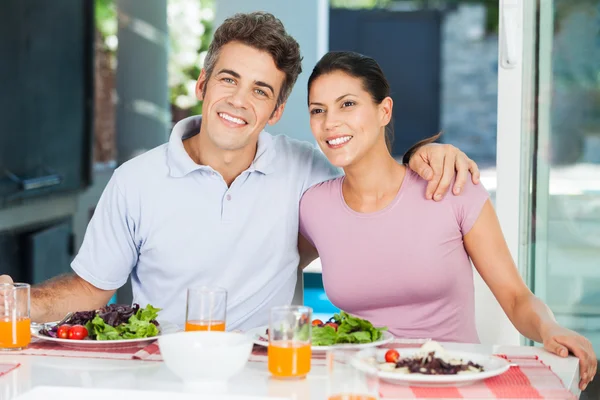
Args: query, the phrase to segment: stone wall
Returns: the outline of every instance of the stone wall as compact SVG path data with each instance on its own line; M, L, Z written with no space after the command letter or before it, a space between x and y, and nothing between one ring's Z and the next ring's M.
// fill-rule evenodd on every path
M485 35L485 8L477 5L462 5L445 14L442 29L442 107L441 123L443 132L442 141L456 146L464 151L482 167L496 166L496 144L498 75L497 71L498 53L498 35Z

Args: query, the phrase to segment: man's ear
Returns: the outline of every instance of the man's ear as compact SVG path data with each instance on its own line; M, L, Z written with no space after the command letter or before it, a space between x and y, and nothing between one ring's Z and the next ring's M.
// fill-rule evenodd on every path
M204 99L204 94L205 86L207 82L207 78L206 71L205 69L202 69L196 83L195 92L197 99L201 101Z
M275 109L273 113L267 123L270 125L274 125L275 124L281 119L286 103L283 103Z

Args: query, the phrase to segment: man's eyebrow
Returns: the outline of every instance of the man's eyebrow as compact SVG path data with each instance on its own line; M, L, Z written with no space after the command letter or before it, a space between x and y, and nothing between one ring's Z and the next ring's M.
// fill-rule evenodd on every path
M222 69L218 71L217 75L222 73L226 73L231 75L238 79L241 78L240 74L232 70L228 69Z
M258 86L268 88L273 94L275 93L274 89L271 85L261 81L255 81L255 84Z
M242 78L240 74L232 70L228 69L222 69L218 71L217 75L224 73L231 75L236 78L238 79ZM255 81L254 83L258 86L266 88L268 88L274 95L275 91L273 87L273 86L265 82L261 81Z

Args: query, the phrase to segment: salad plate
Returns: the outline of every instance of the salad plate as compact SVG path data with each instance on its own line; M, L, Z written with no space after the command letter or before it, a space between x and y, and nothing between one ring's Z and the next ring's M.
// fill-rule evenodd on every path
M143 309L136 304L132 306L126 305L110 305L98 310L69 313L62 321L42 324L31 324L31 336L41 341L56 343L66 348L92 350L102 350L137 347L144 347L157 339L161 335L177 332L179 328L175 325L156 317L160 310L149 305ZM67 333L70 327L76 327L84 333L75 338L61 333L61 326Z

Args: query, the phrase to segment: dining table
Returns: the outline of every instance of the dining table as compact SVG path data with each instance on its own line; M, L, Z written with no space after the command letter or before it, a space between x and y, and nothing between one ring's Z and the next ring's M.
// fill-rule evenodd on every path
M159 398L170 400L200 398L229 399L271 399L284 398L298 400L327 398L328 373L324 362L313 360L310 373L304 380L278 380L270 376L265 358L250 358L243 370L225 383L212 385L208 383L186 384L170 371L164 362L153 360L134 360L45 355L27 355L10 352L0 352L0 368L5 367L4 375L0 369L0 400L36 398L28 394L42 393L46 390L54 389L56 393L69 397L83 394L89 398L88 393L101 393L102 398L118 395L143 396L144 400ZM571 398L579 398L579 360L572 356L561 358L535 346L513 346L453 343L441 343L448 350L489 354L500 354L539 360L553 372Z

